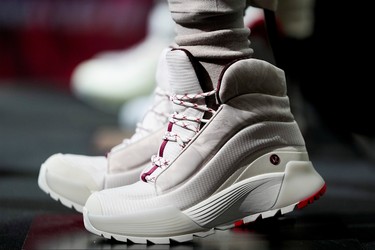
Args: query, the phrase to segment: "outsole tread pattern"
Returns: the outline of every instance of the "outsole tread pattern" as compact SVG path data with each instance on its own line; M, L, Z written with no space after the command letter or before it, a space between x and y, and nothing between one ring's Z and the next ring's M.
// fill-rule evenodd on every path
M321 189L311 196L301 201L286 207L281 208L274 210L263 212L248 216L231 224L217 227L216 229L224 230L236 227L240 227L245 226L250 223L262 219L273 217L280 216L293 211L296 209L301 209L306 207L306 206L311 204L325 194L327 188L326 184L324 184ZM270 214L275 213L272 215Z

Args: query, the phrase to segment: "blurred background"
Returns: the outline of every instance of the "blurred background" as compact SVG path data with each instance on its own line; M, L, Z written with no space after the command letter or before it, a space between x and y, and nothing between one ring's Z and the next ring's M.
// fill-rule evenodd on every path
M34 80L66 90L70 90L70 77L77 64L91 57L100 51L126 48L140 41L146 35L147 17L152 6L152 1L148 0L133 1L129 0L117 0L101 1L93 0L73 1L55 0L57 1L40 0L18 1L4 0L0 2L0 30L1 38L0 42L1 54L0 75L2 80Z
M36 215L72 213L40 191L37 185L37 177L41 163L51 155L58 152L91 155L103 155L112 147L133 133L137 122L147 109L150 95L154 87L154 76L159 53L173 41L174 32L166 2L161 0L81 0L77 1L61 0L0 0L0 249L20 249ZM344 216L358 214L367 215L359 225L361 230L346 232L343 239L334 234L336 242L354 237L360 246L369 249L374 243L375 205L373 193L375 189L375 135L372 64L372 40L370 36L369 17L362 6L345 4L340 1L284 0L277 12L277 33L276 46L271 47L262 9L251 8L246 12L245 23L251 30L250 40L255 51L254 57L266 60L279 66L286 72L292 109L303 131L310 154L317 168L328 181L327 200L322 199L323 207L309 211L326 215L334 213L341 214L334 219L341 220ZM353 13L363 13L360 19L354 18ZM332 240L329 232L322 240ZM317 227L325 224L318 220ZM344 230L338 225L335 230ZM347 221L342 226L347 228Z

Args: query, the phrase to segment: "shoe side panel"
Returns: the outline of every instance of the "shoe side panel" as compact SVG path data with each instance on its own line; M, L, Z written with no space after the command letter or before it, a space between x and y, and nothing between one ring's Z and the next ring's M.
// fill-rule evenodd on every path
M185 148L177 158L163 173L158 176L156 181L159 193L163 193L177 188L199 172L202 167L214 158L220 157L219 151L224 147L229 151L223 160L226 161L228 157L235 157L230 159L240 162L243 158L256 152L261 149L266 148L284 147L293 145L298 146L304 146L304 141L289 109L289 101L287 97L277 97L258 94L248 94L236 98L227 104L223 104L212 119L201 130L198 134ZM246 128L247 132L243 133L238 133ZM237 170L232 168L229 171L233 173ZM230 174L223 177L228 178ZM173 175L173 179L168 177ZM225 146L233 144L233 146Z

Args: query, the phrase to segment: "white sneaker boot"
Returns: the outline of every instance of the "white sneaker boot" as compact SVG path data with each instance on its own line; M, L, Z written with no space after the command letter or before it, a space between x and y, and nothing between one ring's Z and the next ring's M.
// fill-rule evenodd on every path
M260 218L273 216L277 213L285 214L297 207L302 207L322 195L325 190L325 182L315 170L309 159L304 140L290 110L289 100L286 94L286 79L283 71L264 61L253 59L245 59L234 62L223 70L216 90L204 92L196 74L194 60L182 50L173 50L167 54L174 113L171 117L165 137L159 149L158 155L153 157L151 166L143 171L141 180L131 185L96 192L90 196L84 207L84 222L86 229L95 234L125 242L142 243L169 244L170 240L181 242L192 240L194 235L203 236L213 233L215 228L225 229ZM215 97L219 108L214 110L206 106L205 101Z
M125 139L121 144L116 146L108 153L107 157L103 156L89 156L70 154L55 154L49 157L42 165L39 173L38 184L40 188L56 200L60 200L62 204L68 207L72 207L81 212L86 201L92 192L108 188L121 186L130 184L139 180L140 174L144 168L150 164L151 157L159 147L160 141L164 133L164 128L168 121L168 117L171 112L171 107L169 99L169 94L168 80L165 57L166 51L171 49L165 49L160 57L156 79L157 85L154 92L154 100L152 105L149 110L145 115L141 123L138 124L135 134L129 139Z

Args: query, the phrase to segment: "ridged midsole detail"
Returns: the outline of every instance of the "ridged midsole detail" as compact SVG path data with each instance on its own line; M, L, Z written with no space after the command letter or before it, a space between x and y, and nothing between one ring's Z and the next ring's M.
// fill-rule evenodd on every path
M93 228L98 228L102 232L119 235L138 237L167 237L204 232L214 227L230 223L258 213L262 213L279 209L293 205L317 192L324 185L324 181L316 171L310 161L299 161L291 160L294 153L299 160L302 152L277 150L266 154L247 166L234 183L228 187L212 195L201 202L183 211L173 206L173 205L149 209L126 215L106 216L87 214L88 219ZM261 174L250 177L247 175L254 169L257 164L265 164L264 159L269 159L269 155L276 155L282 158L286 157L289 161L282 161L274 167L283 168L283 171Z
M316 172L310 161L290 161L286 163L284 172L264 174L242 180L236 183L222 191L217 193L200 203L184 211L192 219L199 225L203 227L214 227L255 214L284 208L307 198L319 191L324 185L324 181L320 175Z
M222 191L214 195L183 212L187 215L199 225L206 227L213 227L230 221L239 219L249 215L253 212L265 211L271 208L276 201L280 189L284 174L282 173L271 173L258 176L241 181Z
M121 234L129 236L143 236L147 235L149 237L168 237L196 232L207 231L207 229L203 228L198 225L186 215L176 208L171 206L166 207L162 207L148 210L143 212L135 213L128 215L107 216L87 215L91 225L95 228L100 228L100 231L117 234Z

